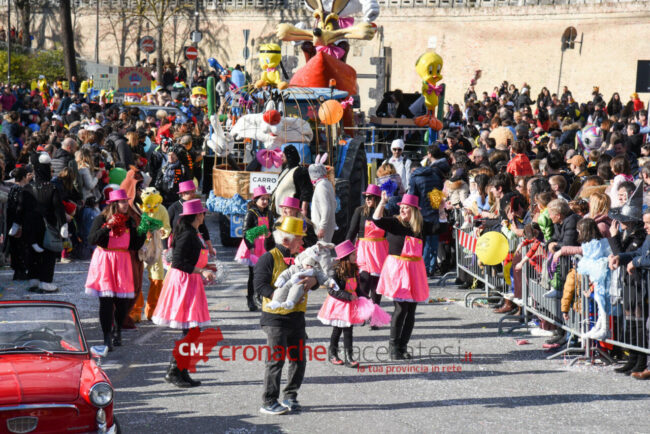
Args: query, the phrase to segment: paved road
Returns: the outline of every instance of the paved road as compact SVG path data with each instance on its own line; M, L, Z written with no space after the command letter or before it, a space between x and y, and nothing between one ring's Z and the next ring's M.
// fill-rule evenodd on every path
M109 354L103 365L116 387L116 412L125 433L144 433L353 432L361 433L406 432L585 432L649 432L650 384L613 373L611 367L583 364L569 368L567 360L546 360L541 345L545 338L520 334L498 336L495 325L499 317L487 309L468 309L456 303L419 305L412 341L416 357L409 363L387 363L384 349L387 345L388 328L372 331L367 327L356 327L354 342L366 355L363 372L314 360L307 363L306 378L298 397L304 408L303 413L274 417L259 415L258 410L261 402L263 362L245 361L239 353L236 361L225 361L214 358L199 364L195 377L204 383L200 388L178 389L164 382L163 377L178 331L160 328L144 321L136 331L124 331L124 346ZM265 345L265 336L258 326L259 314L247 312L244 295L248 270L228 260L234 255L234 249L219 248L219 256L228 262L228 282L207 289L213 325L222 329L224 340L220 345ZM101 335L97 318L97 301L82 292L88 261L56 266L56 281L61 287L61 293L41 297L75 302L80 309L86 334L92 344L99 344ZM316 291L310 296L307 316L309 343L312 347L327 346L331 329L318 323L316 314L325 296L324 291ZM0 273L5 299L29 296L22 285L7 282L11 272L3 269ZM460 299L464 292L453 288L432 288L432 296ZM513 337L529 339L530 345L517 345ZM384 302L385 309L390 313L393 307Z

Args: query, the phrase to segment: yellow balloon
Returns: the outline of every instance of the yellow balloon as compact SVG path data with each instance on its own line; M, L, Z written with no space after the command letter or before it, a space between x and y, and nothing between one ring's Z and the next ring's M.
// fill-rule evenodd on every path
M319 109L318 114L319 118L323 124L328 125L332 125L339 122L343 116L343 108L340 102L336 100L332 99L326 101L322 103Z
M476 250L476 254L481 263L488 265L498 265L504 261L509 251L508 239L500 232L491 231L481 235L477 241Z

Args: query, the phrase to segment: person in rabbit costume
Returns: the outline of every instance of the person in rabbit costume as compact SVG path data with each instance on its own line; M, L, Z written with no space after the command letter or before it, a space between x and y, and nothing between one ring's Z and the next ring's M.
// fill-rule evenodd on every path
M312 200L311 216L319 240L327 242L331 242L336 228L335 214L336 208L336 200L334 188L332 184L327 177L327 169L324 164L327 159L328 154L326 153L321 156L317 155L315 163L309 166L309 174L311 181L314 186L314 192Z
M278 289L274 290L272 301L267 305L269 309L276 309L280 307L291 309L296 305L303 296L305 291L303 285L299 283L305 278L313 276L317 279L319 286L324 286L328 288L333 288L337 287L336 283L331 277L334 273L330 250L334 248L334 244L319 241L317 244L307 249L298 255L295 259L295 264L291 266L280 274L276 280L275 284Z

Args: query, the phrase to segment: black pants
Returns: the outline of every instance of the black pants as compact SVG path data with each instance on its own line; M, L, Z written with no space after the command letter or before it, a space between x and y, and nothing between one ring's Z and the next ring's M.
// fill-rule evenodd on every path
M250 303L253 299L254 293L254 287L253 283L254 277L254 267L248 267L249 269L249 274L247 286L247 299Z
M359 277L359 288L361 295L372 300L374 304L379 305L381 301L382 295L376 292L379 280L379 276L375 276L365 271L361 271Z
M42 282L48 283L52 283L56 261L61 256L61 252L53 252L45 249L42 253L38 253L32 249L29 255L29 279L36 279Z
M8 250L10 255L11 267L15 272L15 279L19 277L23 279L28 276L29 252L31 247L27 245L22 236L21 238L9 237L9 246Z
M344 347L346 351L352 351L353 337L353 326L343 328L334 326L332 332L330 340L330 349L334 350L338 350L340 336L343 332L344 340Z
M304 346L306 345L306 333L304 328L293 329L271 326L261 326L267 337L267 344L271 350L270 358L265 362L264 391L262 397L264 405L271 405L279 399L282 370L286 359L288 359L289 363L287 383L283 391L285 399L296 399L298 391L303 381L306 365Z
M127 314L128 314L130 305L132 300L127 298L109 297L99 297L99 318L103 334L111 333L113 326L113 319L116 325L120 328Z
M394 347L403 351L405 351L411 336L415 321L415 314L417 303L413 302L402 302L394 301L394 305L395 309L392 316L391 320L390 339L389 343Z

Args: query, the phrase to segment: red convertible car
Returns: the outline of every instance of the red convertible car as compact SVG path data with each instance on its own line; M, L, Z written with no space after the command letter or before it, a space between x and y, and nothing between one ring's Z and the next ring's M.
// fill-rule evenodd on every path
M118 433L119 429L113 414L113 388L110 380L98 364L99 358L106 355L107 349L103 346L88 348L75 306L71 303L47 301L2 301L0 305L0 432L19 433Z

